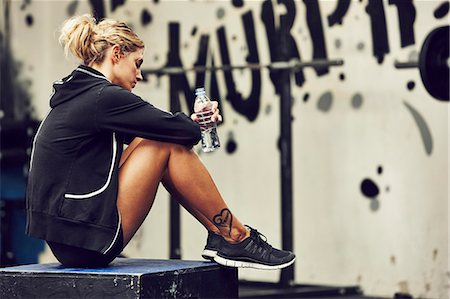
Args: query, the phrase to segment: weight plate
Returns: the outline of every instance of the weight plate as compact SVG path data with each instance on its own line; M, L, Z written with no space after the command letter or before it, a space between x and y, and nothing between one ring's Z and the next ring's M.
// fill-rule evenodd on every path
M429 94L438 100L449 101L449 42L450 26L444 26L435 29L429 33L422 46L419 59L419 64L420 74L424 85Z

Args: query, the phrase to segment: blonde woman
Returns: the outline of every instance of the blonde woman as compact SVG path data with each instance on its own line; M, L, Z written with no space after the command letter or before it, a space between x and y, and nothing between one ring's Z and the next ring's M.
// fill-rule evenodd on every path
M131 92L142 77L140 68L143 62L144 43L125 23L108 19L98 22L89 15L71 17L62 25L60 41L66 52L72 54L83 62L70 75L54 83L50 103L51 109L39 127L33 143L27 194L27 234L46 240L55 256L66 267L100 267L108 265L124 248L136 232L151 209L160 182L182 205L208 229L207 243L202 255L223 265L235 267L250 267L262 269L279 269L294 263L295 257L293 253L272 248L255 229L245 226L232 214L220 194L207 170L192 148L200 140L200 130L195 114L189 117L182 113L171 114L155 107ZM212 121L221 122L221 116L215 101ZM123 151L124 144L130 145Z

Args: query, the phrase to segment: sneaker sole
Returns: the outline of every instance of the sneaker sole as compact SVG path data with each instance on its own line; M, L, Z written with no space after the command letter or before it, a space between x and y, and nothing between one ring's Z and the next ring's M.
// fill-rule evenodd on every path
M265 270L272 270L281 269L289 266L293 264L296 259L296 258L286 263L278 265L266 265L253 262L241 261L233 260L224 258L218 255L214 256L214 261L221 265L229 267L244 268L251 268Z
M215 256L216 258L217 252L218 251L208 249L204 249L202 253L202 257L205 259L210 260L214 260Z

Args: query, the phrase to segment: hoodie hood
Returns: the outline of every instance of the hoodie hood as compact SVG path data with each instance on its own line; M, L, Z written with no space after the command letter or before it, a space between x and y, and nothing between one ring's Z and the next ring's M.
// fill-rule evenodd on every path
M55 81L53 85L53 93L50 100L50 107L53 108L63 103L71 100L75 98L80 94L93 87L100 84L104 83L105 80L110 82L102 73L90 67L83 65L79 65L70 75L66 77L61 80Z

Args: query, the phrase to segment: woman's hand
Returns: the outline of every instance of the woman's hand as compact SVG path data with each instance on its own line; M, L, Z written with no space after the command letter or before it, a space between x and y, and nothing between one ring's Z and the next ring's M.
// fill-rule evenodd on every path
M220 115L220 111L218 107L218 102L216 101L211 101L213 114L212 113L211 120L216 123L221 123L222 121L222 116ZM191 115L191 119L196 122L200 121L195 112Z

